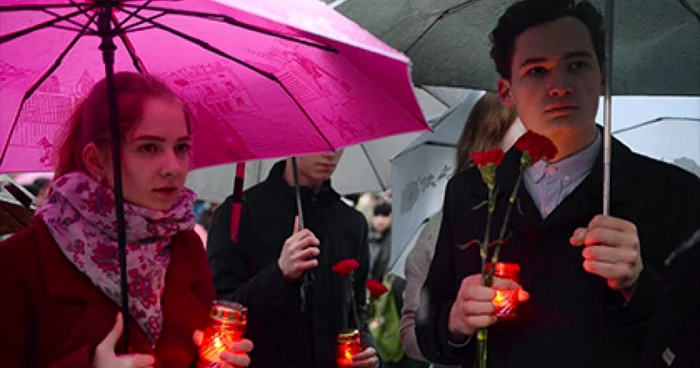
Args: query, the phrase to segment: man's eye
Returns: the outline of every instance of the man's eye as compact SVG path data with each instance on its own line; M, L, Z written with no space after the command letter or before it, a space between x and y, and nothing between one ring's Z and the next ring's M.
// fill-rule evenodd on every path
M589 65L587 62L583 61L578 61L571 63L570 68L574 70L583 69L583 68L587 68Z
M526 73L527 75L536 76L542 75L546 73L546 69L542 67L534 67L526 71Z
M191 145L189 144L180 144L175 148L180 152L189 152L191 149Z

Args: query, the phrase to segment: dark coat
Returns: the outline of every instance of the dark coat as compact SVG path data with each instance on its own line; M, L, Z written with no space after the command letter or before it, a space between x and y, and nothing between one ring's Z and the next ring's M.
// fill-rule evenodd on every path
M700 273L698 269L700 265L700 230L672 256L665 276L664 289L661 304L651 323L640 361L640 367L646 368L687 367L700 367Z
M298 367L333 367L335 363L335 342L337 334L347 323L354 326L347 302L345 280L331 271L333 265L342 259L355 258L361 266L355 272L355 301L364 339L373 347L373 340L366 326L366 298L365 283L367 279L369 253L367 243L368 224L361 214L344 203L327 181L317 195L308 187L300 188L305 224L320 240L319 265L313 271L315 280L308 296L309 309L303 315L300 311L300 292L301 278L287 285L277 263L285 240L292 235L294 219L297 213L294 189L285 182L283 176L285 161L275 164L266 180L245 192L239 228L239 242L230 242L231 196L222 204L214 215L207 247L218 297L222 299L240 302L249 309L246 337L254 341L255 347L251 355L252 367L273 367L277 368Z
M388 271L391 252L391 227L382 232L379 232L375 230L370 230L369 238L370 256L370 278L380 281L383 281Z
M584 272L581 247L572 247L568 241L576 228L585 227L596 214L602 213L602 153L597 159L588 177L544 220L523 185L518 192L523 215L514 211L509 223L513 235L501 249L500 261L518 263L521 267L521 284L532 295L528 302L519 306L517 319L510 322L499 322L489 329L489 367L535 366L542 367L634 367L649 318L653 311L660 293L663 262L672 250L700 226L700 179L676 167L634 153L615 139L612 154L611 215L633 222L638 230L644 267L635 293L627 305L620 294L610 289L603 278ZM484 236L487 209L472 210L487 198L487 191L476 166L455 175L447 186L444 207L444 216L434 257L425 286L430 305L422 305L418 315L426 315L425 319L418 318L418 339L421 349L428 359L446 363L460 363L470 367L475 353L475 338L466 347L456 348L448 342L448 323L450 310L462 279L480 271L480 257L477 245L461 251L456 246ZM499 170L498 187L500 193L494 218L492 240L498 235L503 219L508 195L517 177L520 153L513 148L507 155Z
M0 244L0 363L1 367L91 368L95 348L103 340L114 325L116 316L121 308L94 286L90 279L79 271L62 253L42 220L35 218L31 226ZM202 243L197 234L192 231L177 233L172 239L170 264L167 273L163 300L164 326L155 351L151 348L146 336L134 320L129 318L131 348L133 352L153 355L157 361L157 367L192 367L198 351L191 338L196 329L203 330L207 323L209 308L214 298L212 278ZM116 348L122 350L121 341Z

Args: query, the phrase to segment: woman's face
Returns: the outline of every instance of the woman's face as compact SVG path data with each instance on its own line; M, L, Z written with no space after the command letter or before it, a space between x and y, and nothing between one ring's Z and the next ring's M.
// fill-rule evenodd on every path
M175 204L183 188L190 165L191 139L183 107L180 101L162 98L150 98L145 102L142 120L136 126L125 138L122 147L122 171L124 199L130 203L156 210L167 211ZM113 188L114 182L111 160L107 160L105 173L107 184Z

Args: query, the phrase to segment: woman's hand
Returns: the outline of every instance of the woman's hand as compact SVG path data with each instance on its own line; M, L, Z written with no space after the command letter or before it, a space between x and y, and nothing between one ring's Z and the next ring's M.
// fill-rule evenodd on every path
M96 348L93 360L93 366L97 368L152 368L156 360L151 355L139 354L129 354L117 356L114 351L115 346L123 331L123 318L121 313L118 313L115 324L113 328L104 339Z

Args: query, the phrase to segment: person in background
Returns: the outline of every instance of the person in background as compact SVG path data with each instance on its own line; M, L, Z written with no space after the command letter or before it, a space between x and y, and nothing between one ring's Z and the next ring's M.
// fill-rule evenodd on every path
M124 367L192 367L197 360L198 348L215 294L212 277L201 242L192 229L195 223L192 207L196 195L184 186L191 159L191 117L185 104L166 84L151 76L125 72L115 74L120 127L122 134L121 149L128 266L129 319L120 314L121 295L115 210L114 181L110 146L106 80L99 81L73 113L59 142L55 175L47 202L39 209L31 225L0 244L0 329L0 359L2 367L92 367L101 368ZM230 367L248 366L252 341L245 339L221 354L222 365ZM129 325L129 354L120 354L124 349L122 335L125 323Z
M483 95L470 112L457 145L455 161L456 165L455 173L461 171L472 165L471 153L479 151L485 151L495 148L500 148L507 152L514 143L525 131L517 115L515 108L503 106L497 94L489 92ZM440 226L442 219L442 210L430 218L419 235L414 248L409 254L405 264L406 286L401 321L400 336L406 353L410 358L426 361L421 352L416 337L416 312L420 304L421 294L421 288L426 278L433 256Z
M341 151L297 157L301 202L303 210L304 229L300 229L295 195L293 166L290 159L276 162L267 179L244 192L239 225L236 241L231 241L232 195L215 212L210 231L207 249L219 298L242 303L248 307L248 335L256 344L256 349L251 353L252 367L297 368L323 368L335 366L335 347L338 332L354 320L344 293L345 281L331 270L341 260L352 258L360 264L354 272L354 304L357 310L358 328L367 347L354 358L353 367L377 367L380 363L373 338L366 324L367 310L366 282L369 268L368 225L363 215L343 202L337 192L332 188L330 179L342 155ZM305 287L305 272L312 282Z
M391 216L392 206L389 202L383 201L376 204L374 208L369 236L370 268L370 278L380 281L384 280L388 270L391 250L391 228L392 220Z

